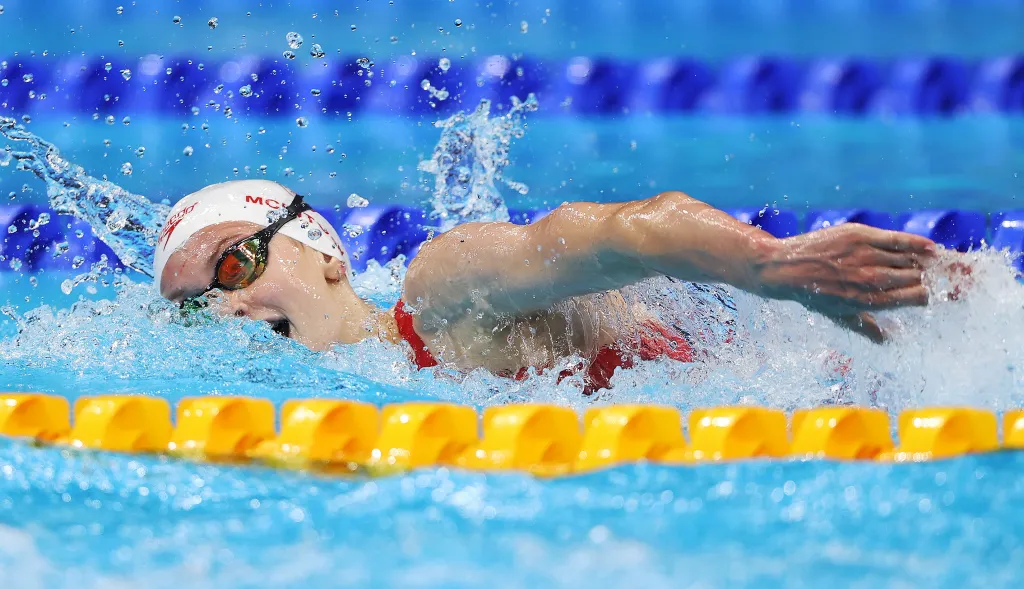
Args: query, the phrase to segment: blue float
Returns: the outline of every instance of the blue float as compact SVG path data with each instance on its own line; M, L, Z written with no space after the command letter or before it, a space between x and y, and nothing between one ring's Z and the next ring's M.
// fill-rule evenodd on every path
M992 214L992 237L991 246L998 250L1008 250L1013 257L1014 265L1018 272L1024 272L1024 211L1018 210Z
M694 110L714 82L714 74L707 65L702 62L692 59L660 58L643 64L639 67L633 83L629 88L627 102L630 109L637 112L685 112Z
M528 57L514 59L501 55L492 55L480 59L468 79L469 86L463 99L464 108L471 108L482 99L487 99L499 105L509 105L513 96L525 101L529 94L534 94L546 111L556 110L560 99L553 103L556 97L551 92L555 77L549 64L541 60Z
M102 256L106 255L109 268L123 267L117 256L109 246L96 238L89 223L79 219L55 215L50 222L56 224L57 236L55 241L45 246L41 253L33 261L33 269L66 271L78 269L83 272L89 269L90 265L101 260ZM66 248L62 253L58 247L57 243L64 243ZM82 236L78 237L77 232L81 232Z
M51 77L51 73L54 63L37 58L30 58L12 57L0 61L6 64L0 71L0 110L17 115L26 113L33 102L31 92L40 93L47 92L47 85Z
M882 90L877 95L872 108L876 111L901 115L936 116L947 116L965 110L970 78L968 67L959 61L946 58L900 59L893 65Z
M737 219L751 225L757 226L768 233L779 238L791 237L800 233L800 224L797 215L791 211L766 209L735 209L726 211Z
M987 219L984 213L974 211L954 210L925 210L902 215L900 219L903 231L927 237L947 248L963 252L980 247L982 241L986 234Z
M574 57L565 62L559 69L559 74L552 86L553 99L558 101L558 110L562 112L592 115L622 115L628 104L627 97L634 82L632 78L635 68L633 64L602 58ZM549 111L554 110L555 104L549 104Z
M826 59L813 62L808 69L799 98L800 109L810 112L856 116L864 114L870 107L883 82L884 73L877 64L865 60L851 59Z
M251 76L247 79L243 78L240 83L251 86L252 96L237 99L234 103L239 108L252 114L272 116L289 116L296 112L294 106L299 100L299 91L292 65L285 60L269 59L260 61L252 66L253 74L257 75L254 81Z
M509 214L511 223L523 225L528 225L541 219L549 213L549 210L539 209L528 210L510 209Z
M891 230L897 228L897 221L888 213L863 209L830 209L809 212L807 216L808 231L812 231L846 223L857 223L874 227Z
M122 70L134 71L137 62L120 59L79 59L65 62L60 70L57 84L63 88L61 99L70 111L106 113L128 113L133 106L133 87L138 84L138 80L126 80Z
M372 71L359 65L358 57L348 57L336 63L315 62L304 67L299 77L305 103L315 105L320 109L326 109L326 114L336 116L345 116L349 113L356 112L365 106L363 98L368 93L373 84L382 84L383 80L367 75ZM313 96L312 91L317 88L320 92L320 97Z
M799 87L803 73L800 63L789 60L765 57L746 57L727 63L720 73L714 86L701 101L701 108L709 112L723 114L763 114L791 112L798 103Z
M404 207L395 207L387 210L378 219L371 229L368 250L368 259L374 259L383 264L401 254L408 259L414 258L423 243L432 236L431 222L424 210Z
M139 72L143 76L139 82L151 81L149 85L143 85L136 95L141 96L156 91L160 99L154 101L152 96L147 98L147 103L157 105L156 112L164 112L189 113L193 107L201 107L210 99L220 102L226 97L228 92L238 92L233 88L222 88L219 96L215 91L217 84L205 65L201 68L197 60L175 59L162 62L156 74L146 77L146 72Z
M991 243L992 247L998 250L1007 250L1014 258L1014 264L1019 272L1024 272L1024 209L993 214L991 219L992 225L992 236Z
M1008 56L985 60L978 67L970 93L969 104L972 111L981 112L1024 113L1024 57Z
M366 107L377 113L398 115L421 114L447 114L463 108L462 97L467 91L470 73L463 64L451 61L446 72L440 67L438 58L424 58L402 55L389 62L382 64L378 63L370 66L374 73L366 94ZM428 89L424 89L423 82L428 83ZM448 93L441 99L441 91Z

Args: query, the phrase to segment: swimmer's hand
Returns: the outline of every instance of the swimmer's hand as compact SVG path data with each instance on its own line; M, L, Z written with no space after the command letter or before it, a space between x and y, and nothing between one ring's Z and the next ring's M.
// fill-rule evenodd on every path
M878 332L877 340L882 336L873 319L866 322L860 314L870 310L880 310L908 306L922 306L928 304L928 293L923 281L923 265L935 255L935 244L929 239L911 234L874 228L857 224L845 224L777 241L771 253L758 262L757 274L760 287L754 292L772 298L793 300L863 334Z

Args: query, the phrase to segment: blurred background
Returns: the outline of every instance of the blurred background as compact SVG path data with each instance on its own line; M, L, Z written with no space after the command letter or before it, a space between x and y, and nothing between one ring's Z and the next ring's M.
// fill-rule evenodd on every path
M0 18L0 113L14 117L98 178L105 176L135 193L170 202L207 184L235 178L267 177L306 193L322 208L344 204L353 192L369 200L372 207L426 208L434 182L416 166L429 157L441 132L431 124L490 98L499 114L516 97L536 94L541 108L527 116L527 134L513 144L506 176L529 186L524 195L504 190L510 208L543 210L571 200L615 201L646 197L665 189L680 189L722 208L774 212L766 222L779 235L849 219L942 233L959 250L978 245L998 213L1018 209L1024 165L1024 0L771 0L658 2L539 0L500 2L379 0L282 2L52 1L45 4L6 0ZM43 185L0 160L0 189L14 205L44 205ZM911 219L913 212L960 209L968 216ZM39 214L20 209L5 216L28 219Z

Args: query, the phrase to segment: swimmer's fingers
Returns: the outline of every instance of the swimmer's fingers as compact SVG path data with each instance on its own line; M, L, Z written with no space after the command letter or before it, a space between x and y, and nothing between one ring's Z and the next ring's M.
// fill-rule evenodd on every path
M831 320L841 327L862 335L866 337L873 342L879 344L884 343L888 340L888 336L884 330L879 326L876 320L870 313L863 312L861 313L840 315L830 317Z
M919 269L925 267L925 258L916 254L901 252L894 252L882 249L876 249L872 248L866 260L872 264L888 268L915 268Z
M863 290L887 290L899 289L921 285L923 281L923 271L918 268L904 268L882 267L868 270L868 278L861 283Z
M853 298L862 308L878 310L916 306L926 306L929 301L928 291L922 283L910 286L899 287L881 291L873 291L863 292Z
M935 242L925 237L903 232L885 230L862 226L872 246L888 251L912 254L924 257L932 257L935 253Z

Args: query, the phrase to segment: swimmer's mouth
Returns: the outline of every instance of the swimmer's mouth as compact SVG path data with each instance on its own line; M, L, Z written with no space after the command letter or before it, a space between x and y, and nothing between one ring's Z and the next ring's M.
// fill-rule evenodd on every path
M290 338L291 327L290 322L286 319L278 319L276 320L268 320L272 330L277 333L287 338Z

